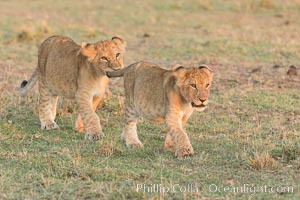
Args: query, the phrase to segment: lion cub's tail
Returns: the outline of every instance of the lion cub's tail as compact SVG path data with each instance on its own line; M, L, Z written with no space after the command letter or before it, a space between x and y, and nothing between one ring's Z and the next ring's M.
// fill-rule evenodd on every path
M138 64L139 63L135 63L133 64L132 64L128 66L127 67L116 71L112 71L106 72L106 74L109 78L116 77L120 77L124 76L124 75L128 70L130 68Z
M30 81L23 80L22 82L19 90L19 94L20 96L24 96L35 84L38 79L38 69L37 67L31 76L29 80Z

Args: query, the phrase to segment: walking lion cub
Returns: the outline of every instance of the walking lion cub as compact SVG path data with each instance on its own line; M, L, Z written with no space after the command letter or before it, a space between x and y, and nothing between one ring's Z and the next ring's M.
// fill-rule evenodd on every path
M76 123L77 130L82 130L84 123L86 132L85 139L96 140L101 138L103 134L99 118L95 112L97 106L103 97L109 81L108 77L105 74L106 71L111 71L123 68L124 64L123 59L126 43L124 40L118 37L114 37L110 40L97 42L93 44L83 43L79 47L72 39L62 36L52 36L45 40L40 46L38 56L38 64L29 81L23 81L19 92L21 96L25 95L35 84L38 80L40 97L39 100L39 116L42 129L50 130L59 128L54 120L56 115L56 107L59 95L69 99L75 99L78 105L80 115Z
M165 70L154 64L143 62L138 62L120 70L106 73L108 77L117 77L124 76L125 98L125 126L121 136L126 142L127 146L139 147L143 146L137 135L137 120L140 116L153 121L160 122L166 121L168 128L168 132L165 141L165 147L170 150L175 149L175 157L183 157L193 154L193 149L191 145L187 134L184 129L186 123L194 110L202 112L208 104L208 100L213 73L209 67L205 65L197 67L186 68L181 66L171 70Z

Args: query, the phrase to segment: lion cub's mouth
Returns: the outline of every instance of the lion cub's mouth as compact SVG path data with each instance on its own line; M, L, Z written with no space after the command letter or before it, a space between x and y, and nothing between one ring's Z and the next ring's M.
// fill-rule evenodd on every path
M193 102L191 103L192 107L195 107L200 108L198 107L202 108L206 106L203 104L197 105Z

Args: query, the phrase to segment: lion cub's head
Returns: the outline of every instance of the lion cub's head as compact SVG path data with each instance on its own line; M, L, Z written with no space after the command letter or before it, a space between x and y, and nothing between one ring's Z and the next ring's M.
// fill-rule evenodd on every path
M94 67L99 68L104 71L112 71L120 69L124 67L124 55L126 44L126 42L122 39L118 37L114 37L110 40L104 41L100 41L94 44L88 43L83 43L82 42L80 51L82 55L88 58L88 60Z
M208 66L204 65L198 66L200 67L185 68L181 66L173 70L173 74L176 78L176 84L179 88L182 96L186 101L191 103L192 107L193 107L198 111L203 111L208 103L208 98L209 96L211 83L213 74L211 69Z

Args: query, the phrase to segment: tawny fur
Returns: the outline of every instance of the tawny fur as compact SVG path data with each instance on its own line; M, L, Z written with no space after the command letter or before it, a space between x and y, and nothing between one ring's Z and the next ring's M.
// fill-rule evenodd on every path
M90 139L97 139L102 138L103 134L99 118L95 112L97 106L101 100L107 88L109 80L105 73L107 71L111 71L123 68L124 64L123 59L126 43L122 38L114 37L110 40L97 42L92 44L83 43L79 47L72 39L62 36L52 36L45 40L41 45L39 49L37 67L28 82L24 81L21 85L20 92L21 96L25 95L34 85L38 80L40 97L39 102L39 116L41 124L41 128L46 130L57 129L58 127L54 120L56 115L56 106L59 95L69 99L74 99L78 105L80 114L76 123L76 130L81 131L86 130L85 138Z
M112 77L117 77L124 76L125 98L125 125L121 137L125 139L127 146L139 147L143 146L138 137L136 125L138 117L142 117L159 123L166 121L168 128L167 135L165 141L165 147L169 150L175 149L175 156L181 157L193 154L193 149L187 134L184 129L186 123L194 110L199 111L203 111L208 103L208 100L212 78L212 73L210 68L204 65L197 67L185 68L181 66L171 70L166 70L154 64L144 62L141 62L130 65L129 67L113 72L107 72L107 76Z

